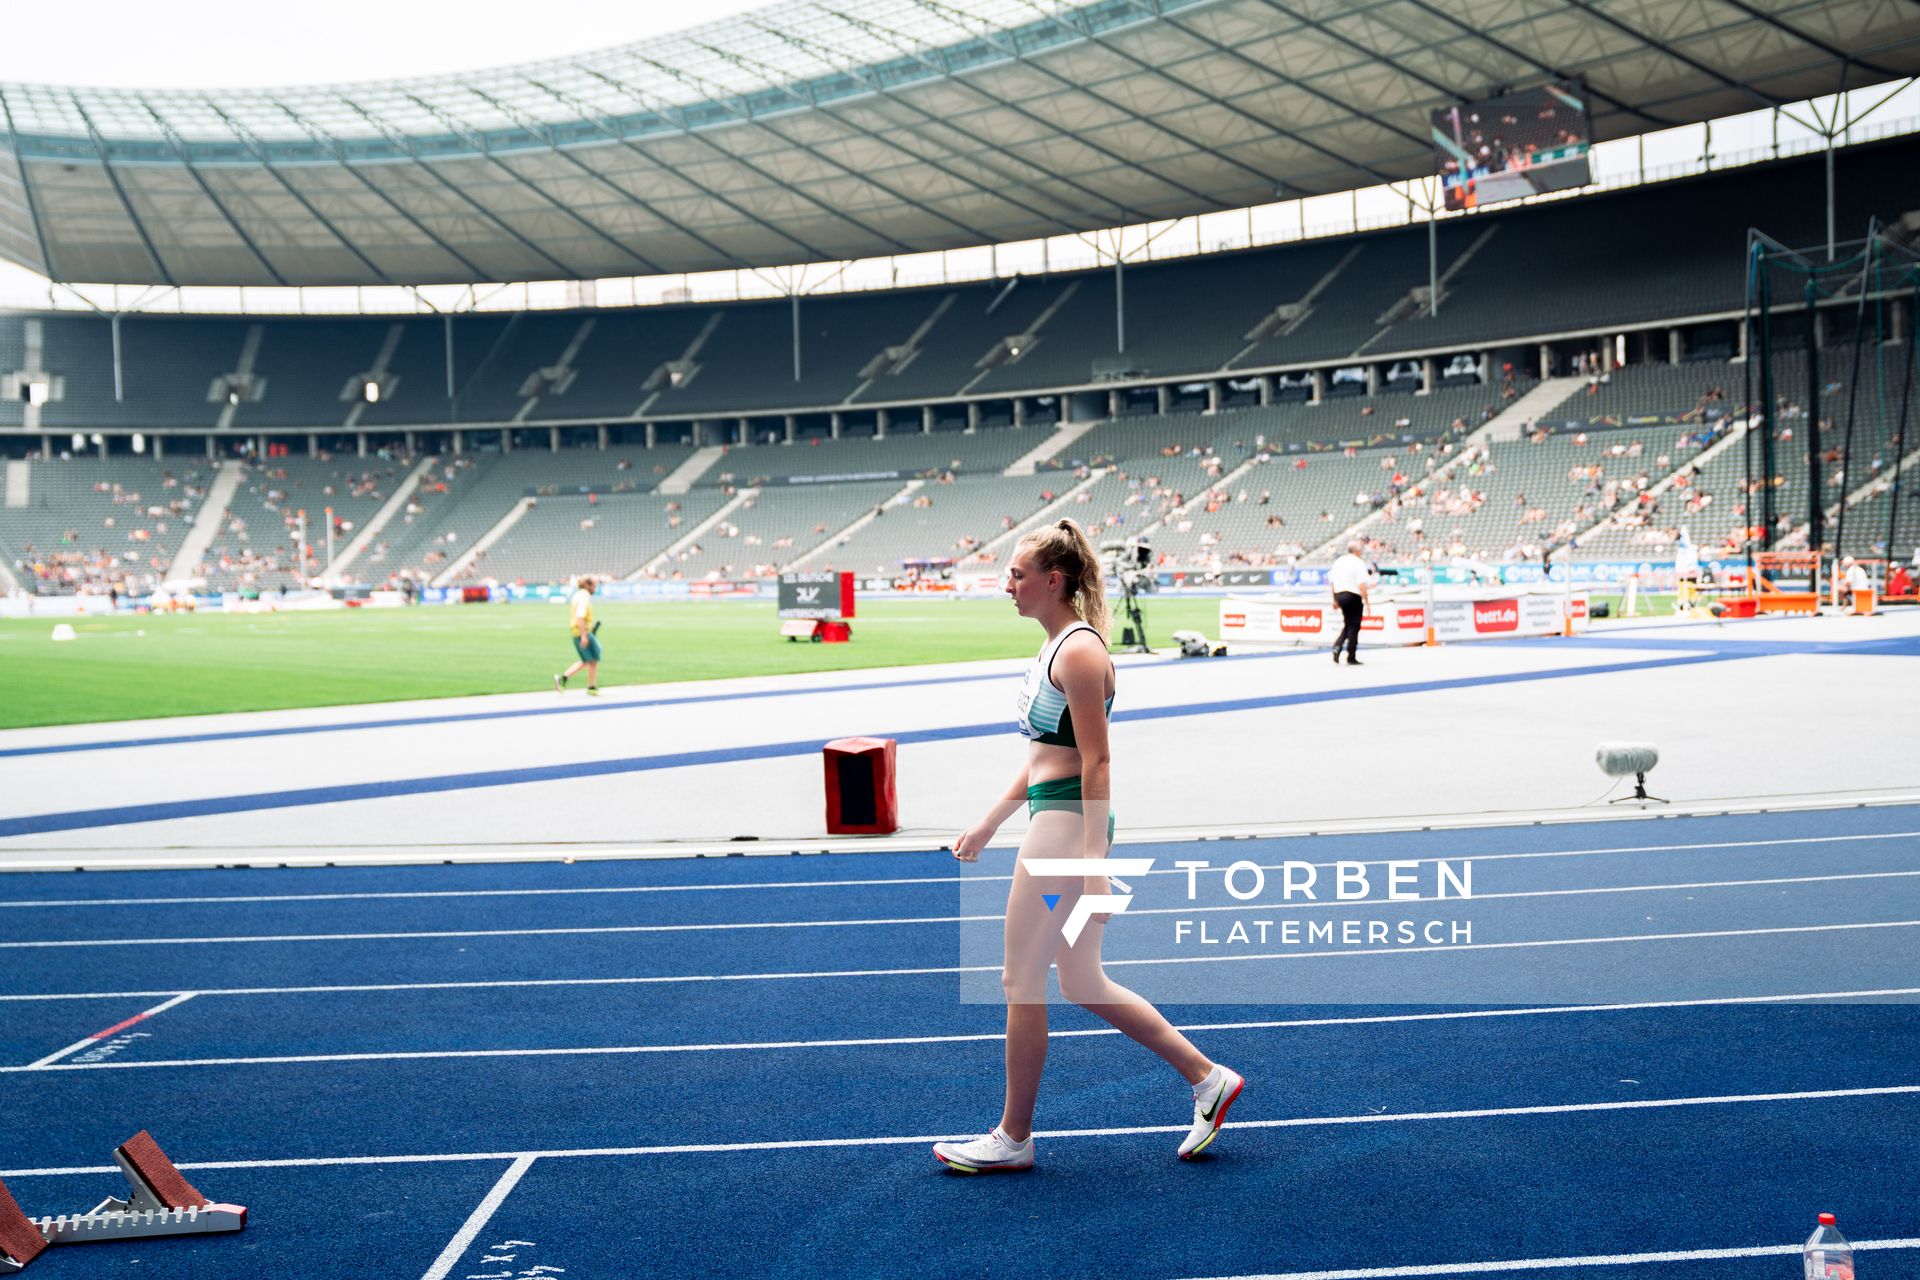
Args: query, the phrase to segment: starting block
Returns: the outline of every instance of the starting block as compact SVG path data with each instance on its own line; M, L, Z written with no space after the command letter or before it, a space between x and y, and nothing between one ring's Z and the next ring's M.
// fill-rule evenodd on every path
M28 1218L0 1184L0 1275L21 1270L49 1246L177 1235L231 1232L245 1228L246 1207L212 1202L192 1185L144 1130L113 1152L130 1187L127 1199L108 1198L86 1213Z

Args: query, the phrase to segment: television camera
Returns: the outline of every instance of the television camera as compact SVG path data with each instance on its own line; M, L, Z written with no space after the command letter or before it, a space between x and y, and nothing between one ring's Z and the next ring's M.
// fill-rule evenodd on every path
M1123 540L1102 543L1100 547L1106 573L1118 582L1121 594L1121 612L1125 620L1119 650L1150 653L1139 596L1156 591L1158 582L1153 566L1153 556L1147 536L1133 535Z

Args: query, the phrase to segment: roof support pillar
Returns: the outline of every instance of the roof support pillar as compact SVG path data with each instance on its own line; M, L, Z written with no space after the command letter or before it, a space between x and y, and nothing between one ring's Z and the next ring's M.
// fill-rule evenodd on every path
M1827 234L1827 258L1829 262L1835 261L1836 251L1835 165L1835 135L1830 132L1826 138L1825 161L1825 203Z
M1428 225L1429 281L1429 314L1435 316L1439 313L1440 299L1437 280L1437 220L1430 209Z

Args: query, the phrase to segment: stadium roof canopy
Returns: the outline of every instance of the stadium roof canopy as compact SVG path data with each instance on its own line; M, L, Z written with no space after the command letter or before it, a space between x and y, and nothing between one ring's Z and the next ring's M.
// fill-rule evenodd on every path
M1094 0L798 0L676 34L575 57L430 79L277 90L133 91L0 83L0 256L61 281L188 285L426 284L647 275L872 257L1029 239L1335 191L1432 173L1429 110L1560 77L1585 77L1600 140L1805 100L1920 73L1920 7L1907 0Z

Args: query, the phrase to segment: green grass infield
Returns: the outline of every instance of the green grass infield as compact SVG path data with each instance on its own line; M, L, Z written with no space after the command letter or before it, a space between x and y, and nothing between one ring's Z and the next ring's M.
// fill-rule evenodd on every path
M301 613L134 615L70 619L77 639L55 642L53 617L0 620L0 728L9 728L546 690L573 657L563 605L530 603ZM793 643L781 637L771 600L599 604L602 687L1020 657L1037 651L1043 634L1002 599L922 598L860 601L850 644ZM1217 634L1218 599L1150 597L1144 602L1149 633L1155 646L1169 646L1175 629Z

